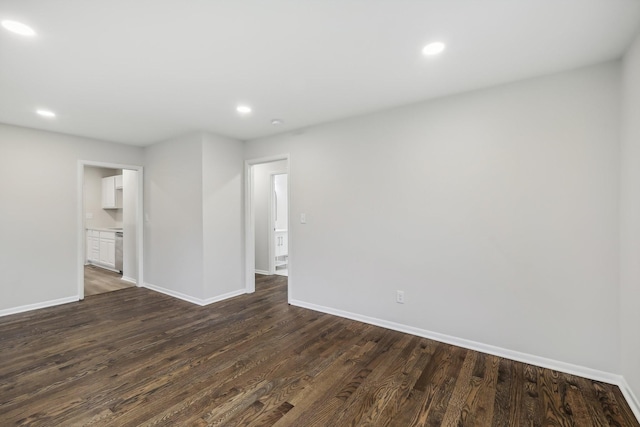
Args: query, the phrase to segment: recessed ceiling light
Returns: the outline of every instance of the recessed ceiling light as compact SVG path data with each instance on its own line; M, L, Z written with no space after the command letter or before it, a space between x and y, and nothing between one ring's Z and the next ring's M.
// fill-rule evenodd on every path
M38 109L37 111L36 109L36 113L43 117L52 118L56 117L56 115L54 112L47 110L42 109Z
M236 109L236 111L242 114L246 114L251 113L252 110L251 107L250 107L246 105L238 105Z
M444 43L440 42L434 42L428 44L423 48L422 53L427 56L437 55L445 50L446 46Z
M280 119L273 119L272 121L271 119L271 124L275 126L283 125L284 121Z
M36 34L34 30L30 27L22 23L15 21L8 20L4 20L0 23L5 29L14 33L25 36L35 36Z

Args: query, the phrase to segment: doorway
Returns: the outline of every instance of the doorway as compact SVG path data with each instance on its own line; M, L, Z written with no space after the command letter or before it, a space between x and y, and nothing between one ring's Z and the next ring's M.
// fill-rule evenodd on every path
M142 284L142 217L143 207L142 203L143 171L142 166L135 166L85 161L79 161L78 166L78 296L81 301L85 296L117 290Z
M269 260L269 273L288 277L288 175L285 173L272 172L270 178L270 210L269 231L270 235Z
M292 265L293 255L291 250L290 209L291 204L290 191L291 180L289 154L245 161L245 269L246 289L247 293L255 292L256 280L256 275L273 276L278 275L288 277L287 284L287 293L288 301L292 300ZM278 185L280 189L279 194L275 191ZM286 189L286 194L281 190Z

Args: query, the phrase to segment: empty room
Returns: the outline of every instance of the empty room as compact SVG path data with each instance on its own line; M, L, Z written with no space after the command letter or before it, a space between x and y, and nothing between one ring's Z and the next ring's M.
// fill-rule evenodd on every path
M0 425L61 426L367 426L640 426L640 0L323 0L138 0L86 1L2 0L0 12Z

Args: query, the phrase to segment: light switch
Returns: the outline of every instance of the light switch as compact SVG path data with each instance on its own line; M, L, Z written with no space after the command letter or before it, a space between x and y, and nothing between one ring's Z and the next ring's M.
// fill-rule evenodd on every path
M301 213L300 216L300 223L302 224L306 224L306 213Z

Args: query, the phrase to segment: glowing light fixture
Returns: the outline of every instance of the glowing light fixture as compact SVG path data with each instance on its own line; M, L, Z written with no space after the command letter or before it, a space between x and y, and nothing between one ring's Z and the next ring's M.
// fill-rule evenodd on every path
M36 32L30 27L22 23L16 21L8 20L4 20L0 23L5 29L12 32L23 36L27 36L31 37L36 35Z
M441 53L445 50L446 46L444 43L440 42L434 42L428 44L423 48L422 53L427 56L431 56L436 55Z
M252 112L252 108L246 105L238 105L236 109L237 112L241 114L248 114Z
M35 112L41 116L48 118L52 118L56 117L56 114L49 110L39 109Z

